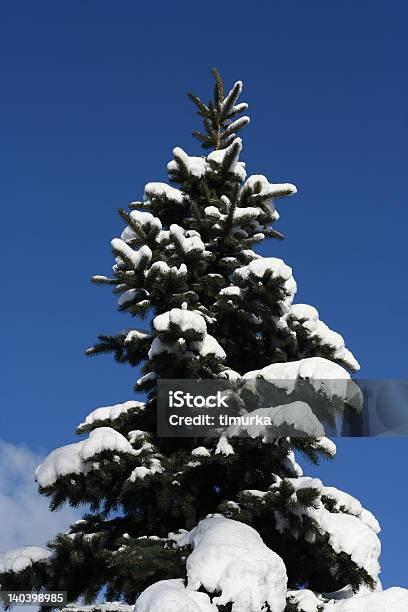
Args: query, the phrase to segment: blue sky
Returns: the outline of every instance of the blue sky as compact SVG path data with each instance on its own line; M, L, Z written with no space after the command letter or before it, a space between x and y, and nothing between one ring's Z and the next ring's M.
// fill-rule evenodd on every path
M1 307L3 357L1 395L0 433L12 472L11 444L18 455L43 453L73 440L73 429L92 408L131 399L135 372L112 364L109 358L89 360L82 355L98 333L113 332L132 323L117 312L110 290L89 285L91 274L107 273L112 265L109 242L123 227L114 210L141 196L145 182L166 179L165 166L176 144L192 154L200 151L189 134L199 123L184 92L190 89L206 98L211 83L209 69L216 64L228 84L242 78L252 122L245 131L243 156L250 173L265 174L274 182L289 181L298 185L299 195L281 203L279 229L287 236L284 243L272 242L262 252L281 257L292 266L299 287L297 301L314 304L331 327L340 331L363 366L362 377L405 378L407 337L406 230L408 220L405 179L407 130L406 27L408 10L405 2L246 2L224 3L92 1L62 3L17 1L2 7L0 23L0 65L2 89L0 100L0 195L2 203L1 252L4 272ZM406 560L408 537L406 528L408 440L342 440L337 459L319 470L326 483L344 488L357 496L377 515L383 526L383 583L408 587ZM0 493L21 509L11 476L0 481ZM14 478L21 483L21 471Z

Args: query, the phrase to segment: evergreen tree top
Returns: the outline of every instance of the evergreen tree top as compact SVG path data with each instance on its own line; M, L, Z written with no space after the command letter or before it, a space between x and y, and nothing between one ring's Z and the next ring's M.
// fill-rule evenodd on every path
M237 132L247 125L250 121L249 116L237 117L249 107L246 103L236 103L239 97L243 86L241 81L237 81L227 95L225 95L223 81L217 69L212 67L211 72L215 80L213 98L206 104L195 94L188 92L188 96L198 109L197 113L203 120L204 132L193 131L193 136L197 138L201 143L203 148L219 150L227 147L234 141Z

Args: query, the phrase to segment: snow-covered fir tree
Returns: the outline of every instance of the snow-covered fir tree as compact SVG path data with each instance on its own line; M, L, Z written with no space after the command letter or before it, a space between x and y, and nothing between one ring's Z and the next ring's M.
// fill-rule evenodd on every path
M47 548L29 546L0 553L0 581L3 590L67 590L71 604L87 609L130 610L136 600L135 612L360 612L408 610L408 590L394 588L383 591L379 580L380 528L374 516L349 494L304 475L298 460L302 454L314 462L335 456L335 444L325 436L278 437L260 429L251 438L227 433L218 439L162 438L157 436L156 389L158 379L269 380L310 381L319 395L321 379L347 380L360 367L339 334L329 329L313 306L294 303L296 284L290 267L277 257L262 257L252 249L267 238L282 239L274 224L278 221L277 199L296 194L296 187L289 183L272 183L263 175L247 175L246 164L240 160L242 141L236 134L249 123L246 104L238 101L243 85L238 81L226 95L218 72L214 69L215 85L213 98L208 104L189 94L204 124L203 132L193 132L206 150L204 156L191 156L177 146L167 167L170 183L150 182L145 185L143 199L120 211L126 227L111 243L115 259L112 277L93 276L94 283L113 285L120 310L145 321L144 326L101 337L87 354L113 353L117 362L143 369L135 387L145 401L132 400L92 411L77 428L81 440L53 451L35 471L40 493L49 497L52 511L67 503L88 508L83 518L48 543ZM287 403L283 412L288 421L301 408L311 413L310 405ZM102 592L109 603L94 603Z

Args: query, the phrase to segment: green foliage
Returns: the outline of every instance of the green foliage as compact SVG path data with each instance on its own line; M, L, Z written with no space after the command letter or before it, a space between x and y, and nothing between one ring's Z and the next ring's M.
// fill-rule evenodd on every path
M243 117L239 119L231 120L248 107L245 103L235 105L242 89L242 83L237 81L226 97L224 94L224 85L221 76L215 67L211 71L215 81L213 99L208 102L208 104L204 104L199 97L189 92L188 95L197 108L197 113L203 120L205 133L197 131L193 131L193 136L197 138L201 143L203 148L209 149L213 148L217 150L226 148L233 142L236 133L249 123L249 117Z

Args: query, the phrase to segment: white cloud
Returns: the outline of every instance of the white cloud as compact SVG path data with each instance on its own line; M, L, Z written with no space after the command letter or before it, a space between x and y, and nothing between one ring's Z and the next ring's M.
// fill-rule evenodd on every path
M49 499L38 494L37 486L34 480L34 471L44 458L26 446L10 444L0 439L0 551L24 545L44 545L50 539L59 532L67 530L71 522L78 518L78 512L68 507L64 507L59 511L49 512Z

